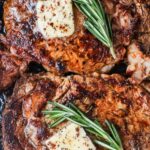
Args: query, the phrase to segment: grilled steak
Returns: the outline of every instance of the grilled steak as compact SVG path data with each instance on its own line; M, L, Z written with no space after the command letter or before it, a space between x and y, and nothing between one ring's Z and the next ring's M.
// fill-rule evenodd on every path
M129 46L127 54L127 61L128 63L127 74L131 76L130 82L138 84L141 83L144 79L150 76L150 25L150 2L147 0L141 1L143 0L120 0L120 5L116 6L118 2L109 0L106 0L105 3L107 12L112 15L115 8L118 9L114 15L113 20L115 22L119 22L115 29L113 26L114 30L114 33L118 35L114 36L116 37L118 41L123 42L120 39L124 39L125 36L122 38L117 34L123 35L123 33L128 35L127 36L124 41L127 41L127 44L129 44ZM133 36L134 42L132 42L128 40L127 39L128 36L131 36L131 32L134 33ZM127 10L130 9L132 15L129 14ZM136 29L133 28L134 24L135 23L136 23L136 27ZM120 28L118 28L122 23L122 27L124 26L124 28ZM133 17L134 14L137 17ZM137 24L136 22L138 19L138 23ZM126 33L130 33L129 35ZM122 34L119 33L123 32L122 33Z
M22 73L25 71L27 66L25 62L13 55L3 51L0 51L0 91L5 89L12 85L20 75Z
M47 73L48 74L40 74L32 76L24 77L18 81L15 88L12 96L9 100L3 113L3 144L5 150L35 150L47 149L47 140L53 135L54 135L57 129L49 129L41 111L48 107L47 101L56 101L64 104L68 102L73 102L77 106L91 118L96 118L103 124L106 119L114 123L118 129L124 146L124 149L129 150L135 149L136 150L142 149L143 150L148 150L150 146L150 95L143 89L139 86L132 85L129 82L119 75L115 74L110 76L102 74L100 78L98 75L89 76L82 76L76 75L64 78ZM64 124L59 126L60 129ZM102 148L98 147L97 146L97 150Z
M112 27L114 28L114 34L118 34L115 37L119 40L117 41L123 42L122 38L126 40L123 41L127 41L128 44L131 41L127 40L127 37L133 36L132 38L135 39L142 44L146 54L149 54L150 52L150 9L150 1L148 0L107 0L103 0L104 2L107 13L110 14L111 17L112 15L113 27L115 24L116 28ZM115 13L114 14L114 9L117 12ZM116 23L117 21L118 25L116 27ZM134 26L136 23L136 28L134 28ZM120 3L120 5L116 5L119 3ZM123 37L121 36L124 35ZM119 38L120 36L120 40Z
M54 72L34 75L27 75L20 78L15 87L13 94L9 99L3 114L2 128L3 134L3 144L5 150L41 150L51 149L49 145L56 147L50 140L60 129L67 128L67 123L59 125L58 128L48 129L47 121L42 114L42 110L51 107L46 103L49 101L56 101L65 104L69 102L73 103L91 118L96 119L107 129L104 123L106 119L114 123L118 130L122 139L124 149L130 150L135 149L149 150L150 144L150 103L149 84L148 82L142 84L143 88L139 85L132 85L136 83L139 84L150 75L150 60L149 55L150 47L149 42L150 37L149 29L150 11L149 6L150 4L148 0L102 0L103 5L112 23L114 47L117 55L117 60L113 59L107 48L84 28L83 23L85 18L77 9L73 4L73 11L74 17L72 20L72 14L68 0L64 6L70 13L62 12L58 21L56 18L57 14L53 13L53 7L49 8L45 5L41 5L45 1L33 0L6 0L4 7L4 19L6 30L6 37L0 35L0 43L2 42L11 53L0 51L0 90L6 89L15 81L26 68L26 64L33 61L41 64L49 71ZM111 75L99 75L93 72L105 73L110 71L115 64L124 59L126 52L126 47L128 47L127 58L128 65L127 74L132 75L129 81L117 74ZM47 23L46 9L49 11L49 16L53 15L53 19L47 24L55 30L50 29L40 22L43 18ZM65 17L63 21L67 26L55 26L52 20L56 19L57 24L63 15L70 18L68 23ZM74 75L66 77L55 76L57 75L73 72L83 75ZM87 134L92 141L93 136ZM96 147L97 150L103 149L100 147ZM62 32L66 32L64 37ZM74 24L70 21L74 20ZM44 14L42 19L40 18ZM56 30L59 27L59 31ZM60 6L59 0L58 5Z
M123 59L125 52L124 46L128 46L134 33L135 25L138 20L137 13L134 12L134 9L130 9L133 7L127 7L120 2L114 2L112 9L107 8L107 1L104 1L104 6L112 21L113 30L114 36L114 45L117 56L116 60L113 59L109 52L109 49L107 48L100 42L95 38L83 27L83 23L84 19L83 15L73 6L74 12L75 32L71 36L59 38L53 38L47 39L43 36L41 32L37 30L37 23L38 17L37 10L37 0L28 0L9 0L5 3L4 12L4 17L5 25L7 33L7 38L10 44L11 48L11 52L16 54L29 61L36 61L44 65L47 70L58 73L72 72L81 73L90 73L95 71L102 72L107 72L111 69L114 64ZM109 1L109 5L113 2ZM45 9L41 7L41 10Z
M139 30L135 32L137 33L136 34L138 38L138 42L140 42L142 44L143 48L145 54L150 57L150 1L148 0L141 1L135 0L136 4L137 12L139 15L141 19L140 22L139 26Z

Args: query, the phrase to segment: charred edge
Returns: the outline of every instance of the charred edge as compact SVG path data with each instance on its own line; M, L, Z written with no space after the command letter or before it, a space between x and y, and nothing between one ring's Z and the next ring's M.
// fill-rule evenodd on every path
M8 111L5 115L4 113L2 124L3 122L3 129L4 127L3 132L4 130L3 137L3 142L4 146L6 145L9 149L14 150L23 150L21 147L21 146L18 140L14 134L15 132L15 122L16 118L13 111Z

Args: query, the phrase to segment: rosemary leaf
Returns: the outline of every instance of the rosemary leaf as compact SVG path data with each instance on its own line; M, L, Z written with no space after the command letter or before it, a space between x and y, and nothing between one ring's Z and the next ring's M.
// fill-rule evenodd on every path
M68 106L63 105L56 102L50 102L49 105L50 103L53 107L53 109L51 110L47 110L43 111L48 120L48 117L52 123L48 126L51 127L51 128L56 126L65 121L69 121L74 123L82 127L88 132L96 136L97 138L94 142L100 146L101 146L110 150L123 150L121 140L118 133L113 124L112 124L107 121L106 120L106 125L107 125L110 131L111 135L104 130L101 126L97 120L95 120L93 121L88 118L75 106L71 103L68 104Z
M101 3L100 0L73 0L78 8L86 17L87 18L84 24L85 27L100 41L110 49L110 53L111 53L114 59L116 59L116 55L113 46L112 37L112 33L111 24L109 19L105 12Z

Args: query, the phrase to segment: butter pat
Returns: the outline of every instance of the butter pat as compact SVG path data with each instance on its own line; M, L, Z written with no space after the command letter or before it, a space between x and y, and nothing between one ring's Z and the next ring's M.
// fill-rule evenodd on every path
M38 29L38 31L42 34L45 39L58 38L69 36L73 34L75 29L74 24L73 11L72 4L72 0L38 0L36 7L37 18L36 25Z
M51 150L96 150L96 148L93 144L89 137L86 134L86 133L83 128L73 123L71 123L67 125L67 126L60 130L47 140L45 142L46 147Z

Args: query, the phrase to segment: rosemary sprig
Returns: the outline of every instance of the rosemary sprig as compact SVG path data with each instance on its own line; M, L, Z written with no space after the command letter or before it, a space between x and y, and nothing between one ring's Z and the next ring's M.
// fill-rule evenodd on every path
M123 150L122 144L119 136L116 129L115 129L114 125L106 121L106 125L107 125L110 131L111 135L108 134L101 126L97 121L93 121L89 119L75 106L71 103L68 104L68 106L63 105L56 102L49 102L54 108L51 110L47 110L43 111L43 112L47 118L53 121L49 126L51 128L52 128L58 125L66 120L70 121L82 127L88 132L96 136L98 138L94 142L99 145L110 150Z
M72 0L74 1L76 5L79 9L87 18L87 19L84 24L85 27L99 40L105 45L110 48L110 52L115 60L116 56L113 46L112 37L112 31L110 23L110 20L109 20L107 15L106 14L100 1L101 0Z

